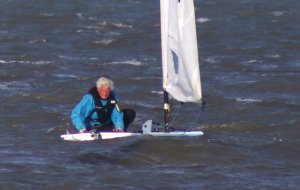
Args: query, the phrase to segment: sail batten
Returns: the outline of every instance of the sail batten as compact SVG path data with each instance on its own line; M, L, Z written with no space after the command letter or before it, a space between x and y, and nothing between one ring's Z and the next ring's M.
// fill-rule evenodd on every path
M194 5L193 0L160 0L161 12L161 40L162 54L163 76L163 88L175 99L182 102L200 102L202 97L199 66L195 19Z

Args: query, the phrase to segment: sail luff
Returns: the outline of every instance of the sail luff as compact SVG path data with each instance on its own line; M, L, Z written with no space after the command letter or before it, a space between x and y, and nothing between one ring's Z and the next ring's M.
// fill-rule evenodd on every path
M167 78L167 71L168 65L166 64L167 62L167 51L166 53L167 47L167 38L168 24L167 26L168 21L168 17L166 16L168 12L168 8L170 7L166 6L169 4L169 0L160 0L160 4L161 22L161 46L162 60L163 84L163 89L166 90L166 80L163 80Z

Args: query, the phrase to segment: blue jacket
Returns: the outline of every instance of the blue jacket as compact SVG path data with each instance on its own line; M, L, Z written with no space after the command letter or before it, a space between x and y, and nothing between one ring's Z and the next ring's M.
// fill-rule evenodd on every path
M96 106L94 100L93 96L90 94L85 94L82 99L75 107L72 111L71 118L73 124L77 130L80 130L85 128L89 128L95 125L104 124L109 124L107 123L101 123L90 120L92 119L87 119L91 116L93 120L97 120L98 116L96 111L94 111ZM111 120L115 127L124 129L123 114L123 112L119 112L114 108L111 115ZM107 100L101 100L102 104L105 105L107 104Z

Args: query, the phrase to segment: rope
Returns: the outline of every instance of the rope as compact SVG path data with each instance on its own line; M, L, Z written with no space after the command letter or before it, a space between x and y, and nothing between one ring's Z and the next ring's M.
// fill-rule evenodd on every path
M172 124L175 120L179 112L180 111L183 104L184 103L180 102L180 107L178 108L170 121L171 126Z
M180 111L183 104L184 103L180 102L180 107L178 108L170 121L169 125L170 124L172 127L172 124L175 120L176 119L179 112ZM206 103L203 99L202 101L201 110L201 114L200 112L195 120L196 121L200 120L200 118L204 112L204 107L206 104ZM172 100L172 105L173 103L173 98Z
M167 131L169 128L174 130L176 129L178 132L178 130L182 131L186 131L184 130L180 129L173 128L173 124L177 118L178 114L181 110L183 104L184 103L180 102L180 105L178 109L176 109L174 114L171 114L171 111L174 111L173 106L173 100L172 98L170 106L171 108L171 110L169 114L170 114L169 117L170 117L169 124L168 126L162 125L161 123L155 122L151 122L155 125L160 128L165 128ZM198 121L200 118L202 114L203 112L204 114L204 107L206 103L204 102L206 101L202 101L201 111L195 119L195 121Z
M200 112L195 120L196 121L200 120L200 118L204 112L204 110L206 103L203 99L202 101L201 108L201 112Z

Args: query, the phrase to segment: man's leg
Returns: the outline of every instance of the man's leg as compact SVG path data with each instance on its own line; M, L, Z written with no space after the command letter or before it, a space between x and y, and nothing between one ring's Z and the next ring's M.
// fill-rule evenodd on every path
M114 127L113 123L109 123L111 124L106 124L101 126L99 131L104 132L112 132L114 128Z
M127 129L130 123L132 123L134 121L136 114L134 110L130 109L123 109L124 118L123 116L124 124L124 131L127 131ZM92 127L95 129L96 129L97 132L109 132L113 131L114 127L113 123L111 121L111 123L103 125L97 126Z
M127 129L130 123L132 123L134 121L136 114L134 110L132 109L123 109L124 117L124 131L127 131Z

